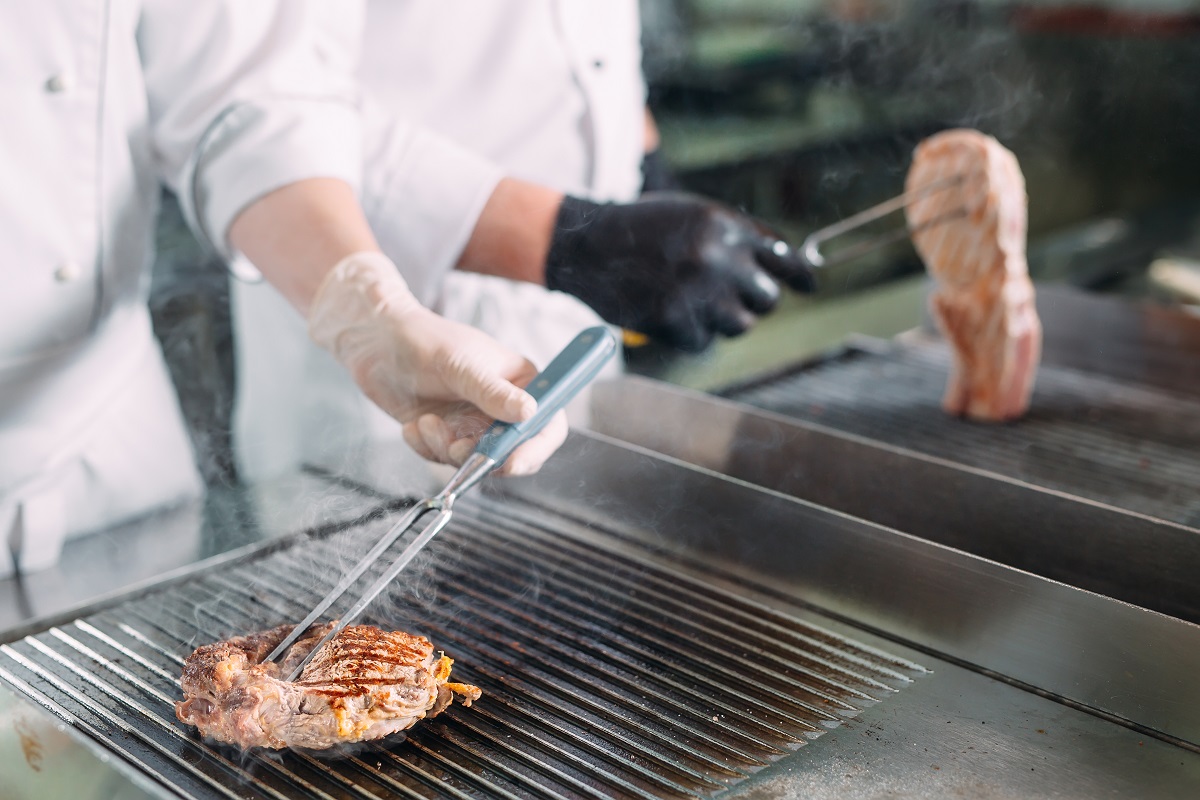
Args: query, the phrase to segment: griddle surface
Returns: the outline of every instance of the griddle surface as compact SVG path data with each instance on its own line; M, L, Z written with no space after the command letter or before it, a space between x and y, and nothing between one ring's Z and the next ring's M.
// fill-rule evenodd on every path
M855 435L1120 508L1200 528L1200 403L1169 392L1127 385L1097 375L1043 365L1039 372L1029 415L1018 421L1004 424L975 423L951 417L939 407L951 362L947 348L940 342L910 341L889 343L878 351L854 347L823 361L765 381L725 392L730 399Z
M207 573L0 647L0 679L92 738L175 796L240 798L330 797L575 798L704 796L719 793L911 683L924 668L715 587L703 575L676 570L649 551L604 547L604 534L520 501L465 498L450 525L375 607L366 621L424 634L455 660L454 677L483 687L483 698L469 709L457 705L407 732L339 755L240 753L206 743L173 715L182 660L199 644L297 619L338 579L339 569L381 534L380 524L301 544Z

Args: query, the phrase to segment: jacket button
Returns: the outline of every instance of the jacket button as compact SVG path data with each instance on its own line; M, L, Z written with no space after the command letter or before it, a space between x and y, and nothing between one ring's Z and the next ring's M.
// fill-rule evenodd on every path
M54 272L54 276L57 281L61 283L68 283L77 280L81 274L81 270L79 264L73 261L66 261L59 265Z
M70 76L66 73L59 73L48 78L45 84L45 90L50 93L62 93L70 90L73 86L73 82Z

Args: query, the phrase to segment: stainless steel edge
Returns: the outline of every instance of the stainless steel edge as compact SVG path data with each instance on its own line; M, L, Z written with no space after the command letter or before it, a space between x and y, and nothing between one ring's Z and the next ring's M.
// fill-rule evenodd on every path
M599 432L672 457L1046 577L1193 622L1200 621L1200 530L1108 506L815 424L651 380L629 377L596 386L594 393L593 428Z
M491 490L515 495L561 513L621 525L627 534L650 544L766 584L787 597L884 636L954 660L1197 747L1200 740L1200 626L1062 584L706 470L596 434L575 433L538 476L492 483Z
M67 543L61 563L50 570L24 577L0 579L0 600L9 596L26 602L27 610L0 608L0 612L0 644L15 641L27 635L181 581L206 570L230 564L292 544L295 540L340 530L390 510L392 503L339 482L334 475L296 474L247 489L247 497L215 499L222 513L214 519L203 519L201 511L192 507L173 509ZM155 568L130 569L130 561L148 560ZM237 515L224 506L233 504L237 506ZM159 557L159 551L167 551L169 557ZM295 503L297 494L305 500Z

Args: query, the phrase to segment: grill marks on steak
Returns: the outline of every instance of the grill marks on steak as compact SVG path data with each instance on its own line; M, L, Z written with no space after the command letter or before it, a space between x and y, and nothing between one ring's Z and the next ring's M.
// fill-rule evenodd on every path
M176 704L177 717L211 738L247 749L252 747L324 749L339 744L377 739L408 728L421 719L434 716L449 706L457 693L467 707L482 694L476 686L449 682L452 660L445 656L436 657L432 644L426 638L364 625L347 627L317 653L294 684L280 680L302 661L334 624L316 625L291 647L280 664L261 662L294 627L288 625L199 647L184 663L181 684L186 698Z
M906 182L906 192L959 176L957 185L913 200L906 209L913 242L938 286L931 298L931 310L954 353L954 366L942 403L948 412L978 420L999 421L1020 417L1028 408L1041 351L1041 327L1034 303L1034 289L1028 275L1025 248L1027 222L1025 185L1016 157L991 137L968 129L941 132L918 145ZM961 216L917 231L923 225L961 212Z

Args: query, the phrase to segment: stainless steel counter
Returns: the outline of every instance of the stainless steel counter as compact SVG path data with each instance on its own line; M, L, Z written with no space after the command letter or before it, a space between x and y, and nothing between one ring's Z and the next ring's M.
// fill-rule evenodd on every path
M203 500L156 513L130 523L67 542L60 562L52 568L24 576L0 579L0 643L10 638L34 620L56 615L78 605L94 602L107 595L126 592L167 579L214 558L233 558L286 536L348 522L379 506L381 501L315 473L289 475L245 489L213 492Z
M931 679L921 681L805 747L800 754L749 781L735 796L754 800L866 800L870 798L976 798L980 800L1023 800L1040 797L1077 798L1184 798L1200 792L1200 756L1039 697L1012 686L921 654L924 663L935 671Z

